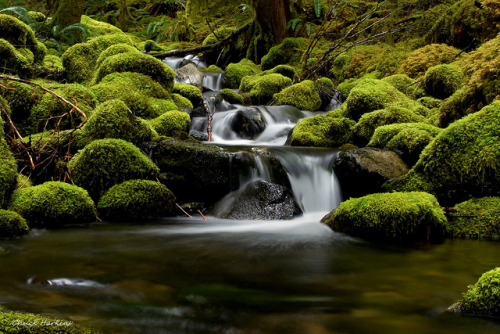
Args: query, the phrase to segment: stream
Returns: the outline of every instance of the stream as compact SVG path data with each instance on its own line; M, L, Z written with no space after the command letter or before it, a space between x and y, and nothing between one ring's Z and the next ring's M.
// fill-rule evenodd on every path
M222 88L220 74L206 74L203 82L212 92L205 93L216 112L214 116L214 143L209 144L256 151L264 150L276 157L287 171L294 198L304 213L290 221L239 221L209 217L207 222L200 217L192 218L180 217L140 221L135 224L101 222L85 226L71 226L57 230L34 230L25 238L0 241L0 247L5 250L0 256L0 304L8 309L37 313L71 320L107 333L225 333L229 334L272 333L322 334L329 333L499 333L499 320L464 316L446 311L482 273L497 266L500 253L498 243L461 240L448 240L441 244L407 247L370 243L335 232L318 221L341 203L342 195L331 163L338 153L334 150L284 147L288 132L299 120L313 114L287 106L254 106L266 121L266 129L254 139L242 138L229 128L232 118L243 107L217 102L213 92ZM246 181L262 180L273 181L265 161L256 156L255 170ZM193 119L192 128L202 132L206 126L203 118ZM179 66L184 59L175 58L165 61L172 67Z

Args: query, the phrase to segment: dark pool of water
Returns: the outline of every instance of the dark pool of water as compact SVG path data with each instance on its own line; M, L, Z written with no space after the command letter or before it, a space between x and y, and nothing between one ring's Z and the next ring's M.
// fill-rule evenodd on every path
M499 265L500 249L497 243L469 241L448 241L443 244L408 248L372 244L335 233L319 223L304 219L288 222L244 222L177 219L151 222L139 225L105 224L52 231L36 231L24 238L0 243L8 251L0 256L0 304L9 309L40 313L67 319L110 333L303 333L499 333L499 320L463 316L446 312L446 308L458 300L468 284L473 284L482 273Z

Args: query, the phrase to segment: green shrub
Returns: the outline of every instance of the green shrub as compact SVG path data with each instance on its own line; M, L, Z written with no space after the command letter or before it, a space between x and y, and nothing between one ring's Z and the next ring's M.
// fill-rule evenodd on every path
M248 76L243 78L240 85L240 92L244 93L249 92L253 104L266 104L272 100L274 94L280 92L282 89L291 84L292 80L280 74L274 73L276 74L269 74L261 76Z
M106 35L93 38L84 43L79 43L72 46L66 50L62 56L63 65L68 75L69 81L82 83L90 80L96 67L97 60L101 53L106 50L109 46L123 43L133 45L133 44L129 37L123 34L114 34L112 35Z
M43 227L50 228L59 227L66 224L88 223L96 220L94 203L85 189L66 183L55 181L50 181L37 186L24 188L14 191L9 209L18 213L25 218L30 227Z
M244 102L244 97L230 89L226 88L222 90L221 90L219 94L221 98L222 98L228 102L228 103L235 104L243 104Z
M302 55L302 51L301 49L303 42L303 40L299 38L286 38L283 42L273 47L269 50L268 54L262 57L261 64L262 70L268 70L282 64L288 64L293 65L298 63Z
M411 53L401 66L402 71L411 78L417 78L423 76L428 69L437 65L448 63L456 56L460 53L460 50L445 44L430 44L416 50Z
M281 92L274 95L275 100L278 105L291 105L296 107L301 110L316 111L321 107L322 103L321 97L317 88L314 82L310 80L306 80L299 83L293 85L282 90Z
M260 72L260 68L251 61L245 58L238 63L233 63L229 64L226 68L225 79L225 85L229 88L239 88L240 84L243 77L248 76L254 75Z
M120 139L103 139L94 141L78 152L69 162L69 166L74 182L88 191L92 198L96 199L100 197L102 193L114 185L130 179L148 179L156 177L159 172L158 168L148 157L132 144Z
M425 75L424 80L424 88L428 95L430 95L436 98L443 99L448 97L452 95L456 90L460 88L462 77L461 71L460 67L453 65L438 65L428 69Z
M29 228L24 218L17 213L13 211L3 210L0 209L0 238L7 238L25 235L29 232Z
M99 83L104 77L112 73L119 72L134 72L141 73L150 77L161 84L169 93L172 91L174 83L175 73L170 67L161 61L151 56L145 54L134 52L127 52L114 55L107 58L97 68L93 82L95 84Z
M439 240L443 238L444 233L447 222L443 211L434 196L423 192L411 192L407 193L385 193L368 195L360 198L352 198L344 202L335 210L321 220L336 231L346 233L352 236L378 241L418 241Z
M175 197L173 193L164 185L158 182L145 180L130 180L114 186L103 195L98 204L98 212L102 219L113 221L125 220L126 221L166 216L172 216L176 214Z
M500 197L485 197L483 198L475 198L458 204L454 207L454 211L450 213L448 218L449 222L448 232L455 238L469 239L500 240Z
M464 313L475 314L498 317L500 314L500 266L483 274L475 284L468 287L468 290L463 294L463 298L460 303L460 310Z
M175 110L167 112L156 118L149 121L151 125L156 131L159 135L163 136L174 137L179 137L180 135L189 133L189 130L191 125L191 121L190 117L188 113Z
M78 138L79 146L83 147L92 141L99 139L111 138L122 139L134 143L138 143L151 140L156 134L150 125L145 121L135 116L122 100L109 100L98 106L89 118L87 122L82 128Z
M304 146L327 147L339 147L346 143L350 143L352 140L352 128L356 122L346 118L338 118L320 115L317 115L312 117L301 120L293 129L290 139L290 144L293 146Z
M200 89L197 87L189 84L181 83L175 83L172 92L180 95L186 98L191 102L193 106L196 106L200 104L202 100L202 95Z

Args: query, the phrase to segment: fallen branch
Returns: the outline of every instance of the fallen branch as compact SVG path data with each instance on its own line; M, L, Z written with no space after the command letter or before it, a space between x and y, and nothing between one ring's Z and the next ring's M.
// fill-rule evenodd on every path
M176 205L184 214L190 218L194 218L186 212L177 202Z
M204 216L200 210L197 210L197 211L206 222L207 220L205 216Z

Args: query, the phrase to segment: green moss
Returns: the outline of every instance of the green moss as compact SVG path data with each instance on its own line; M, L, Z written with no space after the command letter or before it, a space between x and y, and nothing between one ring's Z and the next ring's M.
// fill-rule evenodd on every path
M151 56L135 52L125 52L106 58L96 71L93 81L94 84L99 83L103 78L109 74L117 72L134 72L141 73L150 77L161 84L168 92L171 92L174 84L175 72L163 62Z
M87 122L82 128L78 140L79 146L83 147L90 142L98 139L111 138L122 139L134 143L138 143L151 140L156 134L149 124L143 120L135 116L122 100L109 100L98 106L89 118Z
M0 209L0 238L7 238L25 235L29 232L29 228L24 218L17 213L13 211L3 210Z
M487 316L493 316L498 317L500 314L500 266L483 274L475 284L468 287L468 290L463 294L463 298L460 303L460 309L463 313L476 314Z
M115 26L111 24L104 22L95 20L85 15L82 15L80 23L84 25L91 34L100 36L103 35L109 35L120 34L124 35L124 32Z
M223 89L219 94L223 99L232 104L243 104L244 102L244 97L230 89L226 88L227 89Z
M209 72L220 73L224 72L221 68L213 64L204 69L198 69L202 72Z
M88 334L95 333L95 331L78 326L71 321L62 320L33 314L8 311L0 308L0 331L7 334L21 334L32 333L55 334Z
M244 93L249 92L253 104L266 104L273 99L273 95L281 91L282 89L291 84L292 80L291 79L280 74L274 73L276 74L270 74L259 76L248 76L243 78L240 85L240 92Z
M363 145L369 142L376 129L380 126L397 123L411 123L424 122L427 120L422 116L417 114L405 108L393 106L390 107L363 114L363 115L356 124L353 129L356 141Z
M480 111L470 115L453 123L441 132L423 151L418 162L414 167L413 177L425 180L431 185L434 192L439 195L440 200L454 202L471 197L496 196L500 193L500 148L497 144L500 137L500 100L484 108ZM410 177L397 184L393 189L410 188L414 185Z
M390 84L403 93L408 96L412 96L416 95L414 93L418 86L416 84L415 86L415 81L404 74L396 74L384 78L382 79L381 80Z
M425 96L420 98L416 101L418 102L424 106L430 109L440 108L440 107L443 102L443 100L427 96Z
M16 189L20 189L25 187L29 187L33 186L31 179L24 175L19 173L17 177L17 180Z
M151 125L156 131L159 135L163 136L172 137L178 137L182 134L188 134L191 124L191 119L188 113L175 110L167 112L156 118L149 121Z
M181 83L175 83L173 89L173 93L179 94L186 98L190 100L193 106L196 106L200 104L202 100L202 95L200 89L197 87L189 84Z
M176 109L180 110L184 110L189 109L187 110L193 109L193 105L189 99L179 94L174 93L173 95L172 93L172 99L175 104L177 107Z
M164 185L158 182L145 180L130 180L114 186L107 191L100 200L98 204L98 212L102 219L113 221L136 221L140 219L168 216L172 216L176 214L175 197L173 193Z
M203 46L212 45L216 44L219 41L224 39L228 37L233 33L237 31L237 29L233 27L229 27L223 26L215 31L215 36L214 33L209 34L203 41L202 44Z
M283 42L273 47L269 50L268 54L262 57L261 64L262 70L268 70L273 68L279 65L286 64L292 65L297 64L300 60L302 53L301 47L303 46L303 40L299 38L286 38Z
M352 78L344 81L337 86L337 89L341 92L344 99L347 99L349 95L351 90L358 84L360 79L356 79Z
M292 66L286 65L278 65L278 66L263 72L261 75L277 73L289 78L294 81L296 75L297 75L295 70Z
M322 101L317 88L313 81L309 80L306 80L299 83L293 85L284 89L273 97L278 105L292 105L302 110L316 111L321 107Z
M226 68L225 79L225 85L229 88L239 88L240 84L243 77L248 76L254 75L260 72L260 68L251 61L245 58L238 63L233 63L229 64Z
M29 19L30 17L31 21L37 22L41 22L40 23L45 21L47 17L46 16L46 15L40 12L34 11L28 11Z
M14 46L4 39L0 39L0 59L2 59L2 66L8 70L18 74L22 77L30 76L32 72L31 64L25 56L18 52Z
M87 82L91 79L97 63L98 58L102 52L112 45L126 43L124 44L134 45L128 36L121 34L114 34L112 35L106 35L93 38L84 43L79 43L72 46L66 50L62 56L63 65L68 75L69 81L82 83Z
M40 44L36 38L33 30L26 24L11 15L0 14L0 36L14 46L19 49L25 48L32 52L35 64L41 64L46 53L46 48Z
M338 118L320 115L317 115L312 117L301 120L293 129L290 139L290 144L293 146L304 146L327 147L339 147L352 141L352 128L356 122L346 118Z
M445 44L430 44L413 51L403 63L401 67L402 71L410 77L413 78L417 78L423 76L428 69L437 65L448 63L456 56L460 53L460 50Z
M17 182L17 167L16 162L10 151L8 146L4 138L4 134L3 127L4 123L1 117L0 120L0 208L5 206L10 198L11 193L13 192L16 186Z
M100 66L103 62L107 58L118 54L132 52L140 53L140 51L133 46L129 44L125 43L119 43L121 44L116 44L112 45L107 48L101 53L100 54L96 61L96 67Z
M149 53L150 52L160 52L164 50L155 42L151 40L147 40L144 45L144 51Z
M50 68L52 68L58 70L63 70L63 66L61 58L57 56L53 55L47 55L44 59L44 66Z
M439 65L432 67L427 70L424 79L424 88L427 93L432 96L436 98L443 99L448 97L454 93L460 87L462 79L462 75L460 67L455 65Z
M132 144L120 139L103 139L94 141L78 152L69 162L69 166L73 180L78 185L89 191L92 198L99 198L102 193L114 185L127 180L141 178L148 179L156 177L159 172L158 167L150 161L148 157Z
M454 211L450 213L448 217L449 223L448 230L449 234L456 238L469 239L500 240L500 197L485 197L483 198L475 198L458 204L454 207Z
M96 220L94 203L85 189L66 183L55 181L50 181L37 186L29 187L16 190L13 195L9 209L18 213L25 218L30 227L59 227L66 224L88 223Z
M29 122L31 123L31 133L41 132L46 127L49 129L55 128L57 123L60 129L74 128L81 123L85 118L75 111L68 105L49 93L45 93L40 101L32 108ZM85 113L88 117L97 104L96 96L88 89L82 85L78 84L68 84L64 85L57 85L53 87L49 87L57 94L77 105L79 109ZM57 117L68 113L69 114L61 118Z
M350 235L377 241L420 241L439 240L443 238L444 233L447 222L443 211L434 196L423 192L411 192L407 193L386 193L369 195L359 198L352 198L344 202L334 211L321 220L336 231L346 233Z

